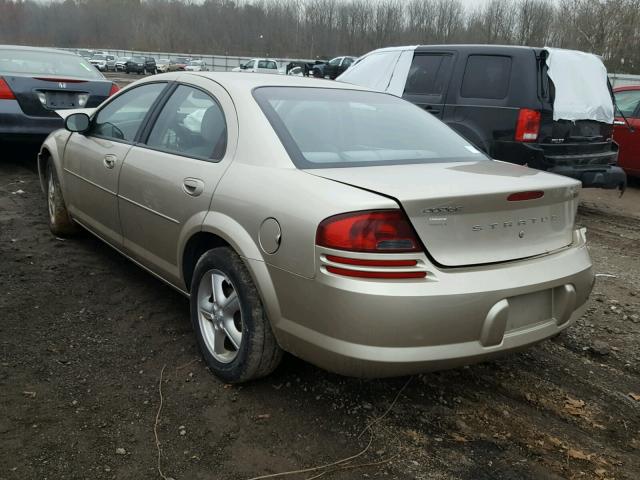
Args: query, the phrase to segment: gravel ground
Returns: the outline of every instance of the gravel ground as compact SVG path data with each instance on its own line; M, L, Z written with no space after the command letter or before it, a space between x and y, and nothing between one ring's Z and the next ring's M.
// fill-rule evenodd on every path
M325 464L366 451L351 462L332 467L322 478L455 479L639 479L640 473L640 191L635 185L620 200L614 192L586 191L578 222L587 227L591 254L599 277L585 316L559 337L500 360L456 370L388 380L359 380L333 375L289 356L271 377L245 386L226 386L210 374L200 360L189 323L188 301L88 234L75 239L60 240L48 233L44 195L40 190L32 156L20 151L0 161L0 479L160 479L154 425L160 442L162 474L173 479L238 479ZM322 470L285 478L314 478ZM360 436L365 426L389 412Z

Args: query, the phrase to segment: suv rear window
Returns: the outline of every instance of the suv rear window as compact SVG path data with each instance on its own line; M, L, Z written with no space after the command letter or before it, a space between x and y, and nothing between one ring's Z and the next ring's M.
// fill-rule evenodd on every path
M253 95L272 125L295 165L299 168L321 168L423 163L434 163L487 160L485 156L443 123L413 104L392 95L366 91L326 88L288 87L262 87L254 90Z
M461 97L472 98L501 99L506 98L509 88L511 72L511 57L505 56L479 55L470 55L468 58L462 83L461 92Z

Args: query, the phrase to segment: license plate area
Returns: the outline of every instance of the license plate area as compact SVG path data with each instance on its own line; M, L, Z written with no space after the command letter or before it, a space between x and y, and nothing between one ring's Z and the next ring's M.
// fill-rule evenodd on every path
M528 294L511 297L507 299L509 304L509 310L507 323L505 331L510 332L530 327L537 324L547 322L553 320L553 290L550 289Z
M78 93L74 92L45 91L46 104L45 106L50 109L60 109L79 108Z

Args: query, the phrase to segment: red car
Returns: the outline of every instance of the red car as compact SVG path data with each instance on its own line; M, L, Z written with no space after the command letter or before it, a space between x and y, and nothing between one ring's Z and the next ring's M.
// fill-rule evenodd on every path
M626 118L633 131L628 128L624 119L620 116L616 116L614 123L614 139L619 145L618 165L624 169L627 175L640 178L640 85L616 87L614 93L617 105L619 109ZM619 115L620 113L617 109L615 114Z

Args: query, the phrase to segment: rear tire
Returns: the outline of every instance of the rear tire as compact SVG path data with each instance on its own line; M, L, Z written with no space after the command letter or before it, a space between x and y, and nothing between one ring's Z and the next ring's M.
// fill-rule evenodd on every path
M57 236L72 236L78 233L80 229L76 223L71 218L68 212L63 198L60 184L52 161L47 162L46 179L46 188L47 202L49 217L49 227L52 233Z
M249 272L241 258L230 247L218 247L208 251L198 260L193 274L190 292L191 320L202 355L210 370L218 377L227 383L240 383L266 376L278 366L282 357L282 351L277 343L257 290Z

